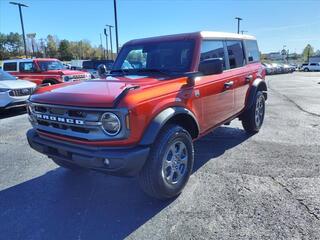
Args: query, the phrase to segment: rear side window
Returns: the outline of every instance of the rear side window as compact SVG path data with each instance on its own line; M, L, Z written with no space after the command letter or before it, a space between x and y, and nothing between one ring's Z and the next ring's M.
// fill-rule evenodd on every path
M260 61L260 53L258 48L257 41L253 40L245 40L245 46L247 54L248 60L249 63L254 62L256 62Z
M17 71L17 62L7 62L9 63L4 63L3 66L3 70L6 71Z
M34 70L34 66L33 62L21 62L19 65L20 72L33 72Z
M222 41L210 40L204 40L202 43L201 47L201 51L200 60L201 61L208 59L215 58L219 58L223 59L223 65L224 69L226 69L225 58L224 50L224 46Z
M245 65L245 60L243 48L242 43L241 41L234 40L236 41L231 40L233 41L226 41L227 45L228 54L229 60L230 69L241 67Z

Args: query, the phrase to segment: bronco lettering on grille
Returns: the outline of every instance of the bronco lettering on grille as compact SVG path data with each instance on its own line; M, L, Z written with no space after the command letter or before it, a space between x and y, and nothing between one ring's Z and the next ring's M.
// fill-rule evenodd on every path
M75 119L60 117L52 116L44 114L36 114L37 119L48 120L57 122L73 124L80 125L84 125L84 121L79 119Z

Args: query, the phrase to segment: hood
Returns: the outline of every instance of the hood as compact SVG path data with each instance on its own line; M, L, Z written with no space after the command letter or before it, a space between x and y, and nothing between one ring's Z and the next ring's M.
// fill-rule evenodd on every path
M49 90L42 93L41 89L32 95L30 100L34 102L50 104L59 105L80 106L85 107L113 107L115 102L117 98L126 88L136 86L130 83L122 81L98 80L91 80L89 81L75 82L67 84L61 84L62 86L55 85L51 87L45 87Z
M29 81L21 80L7 80L3 81L0 81L0 88L13 89L30 88L35 88L36 86L36 84Z

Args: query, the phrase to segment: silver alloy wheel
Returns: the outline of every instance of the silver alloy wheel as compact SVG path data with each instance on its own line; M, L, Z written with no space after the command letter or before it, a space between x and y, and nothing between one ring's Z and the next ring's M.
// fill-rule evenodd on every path
M263 95L260 95L256 102L255 115L255 122L257 127L260 127L262 123L264 115L264 104L263 97L264 99Z
M169 184L174 185L180 182L183 177L187 172L188 157L188 153L186 145L181 141L177 140L170 144L164 156L162 166L162 176L165 181Z

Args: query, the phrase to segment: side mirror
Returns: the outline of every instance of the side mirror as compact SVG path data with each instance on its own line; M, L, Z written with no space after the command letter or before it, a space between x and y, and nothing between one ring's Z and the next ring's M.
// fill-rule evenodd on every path
M104 64L100 64L97 68L99 76L102 77L105 73L106 75L107 70L105 65Z
M223 72L223 59L221 58L208 58L210 59L206 59L200 62L198 70L204 75L208 75L219 74Z

